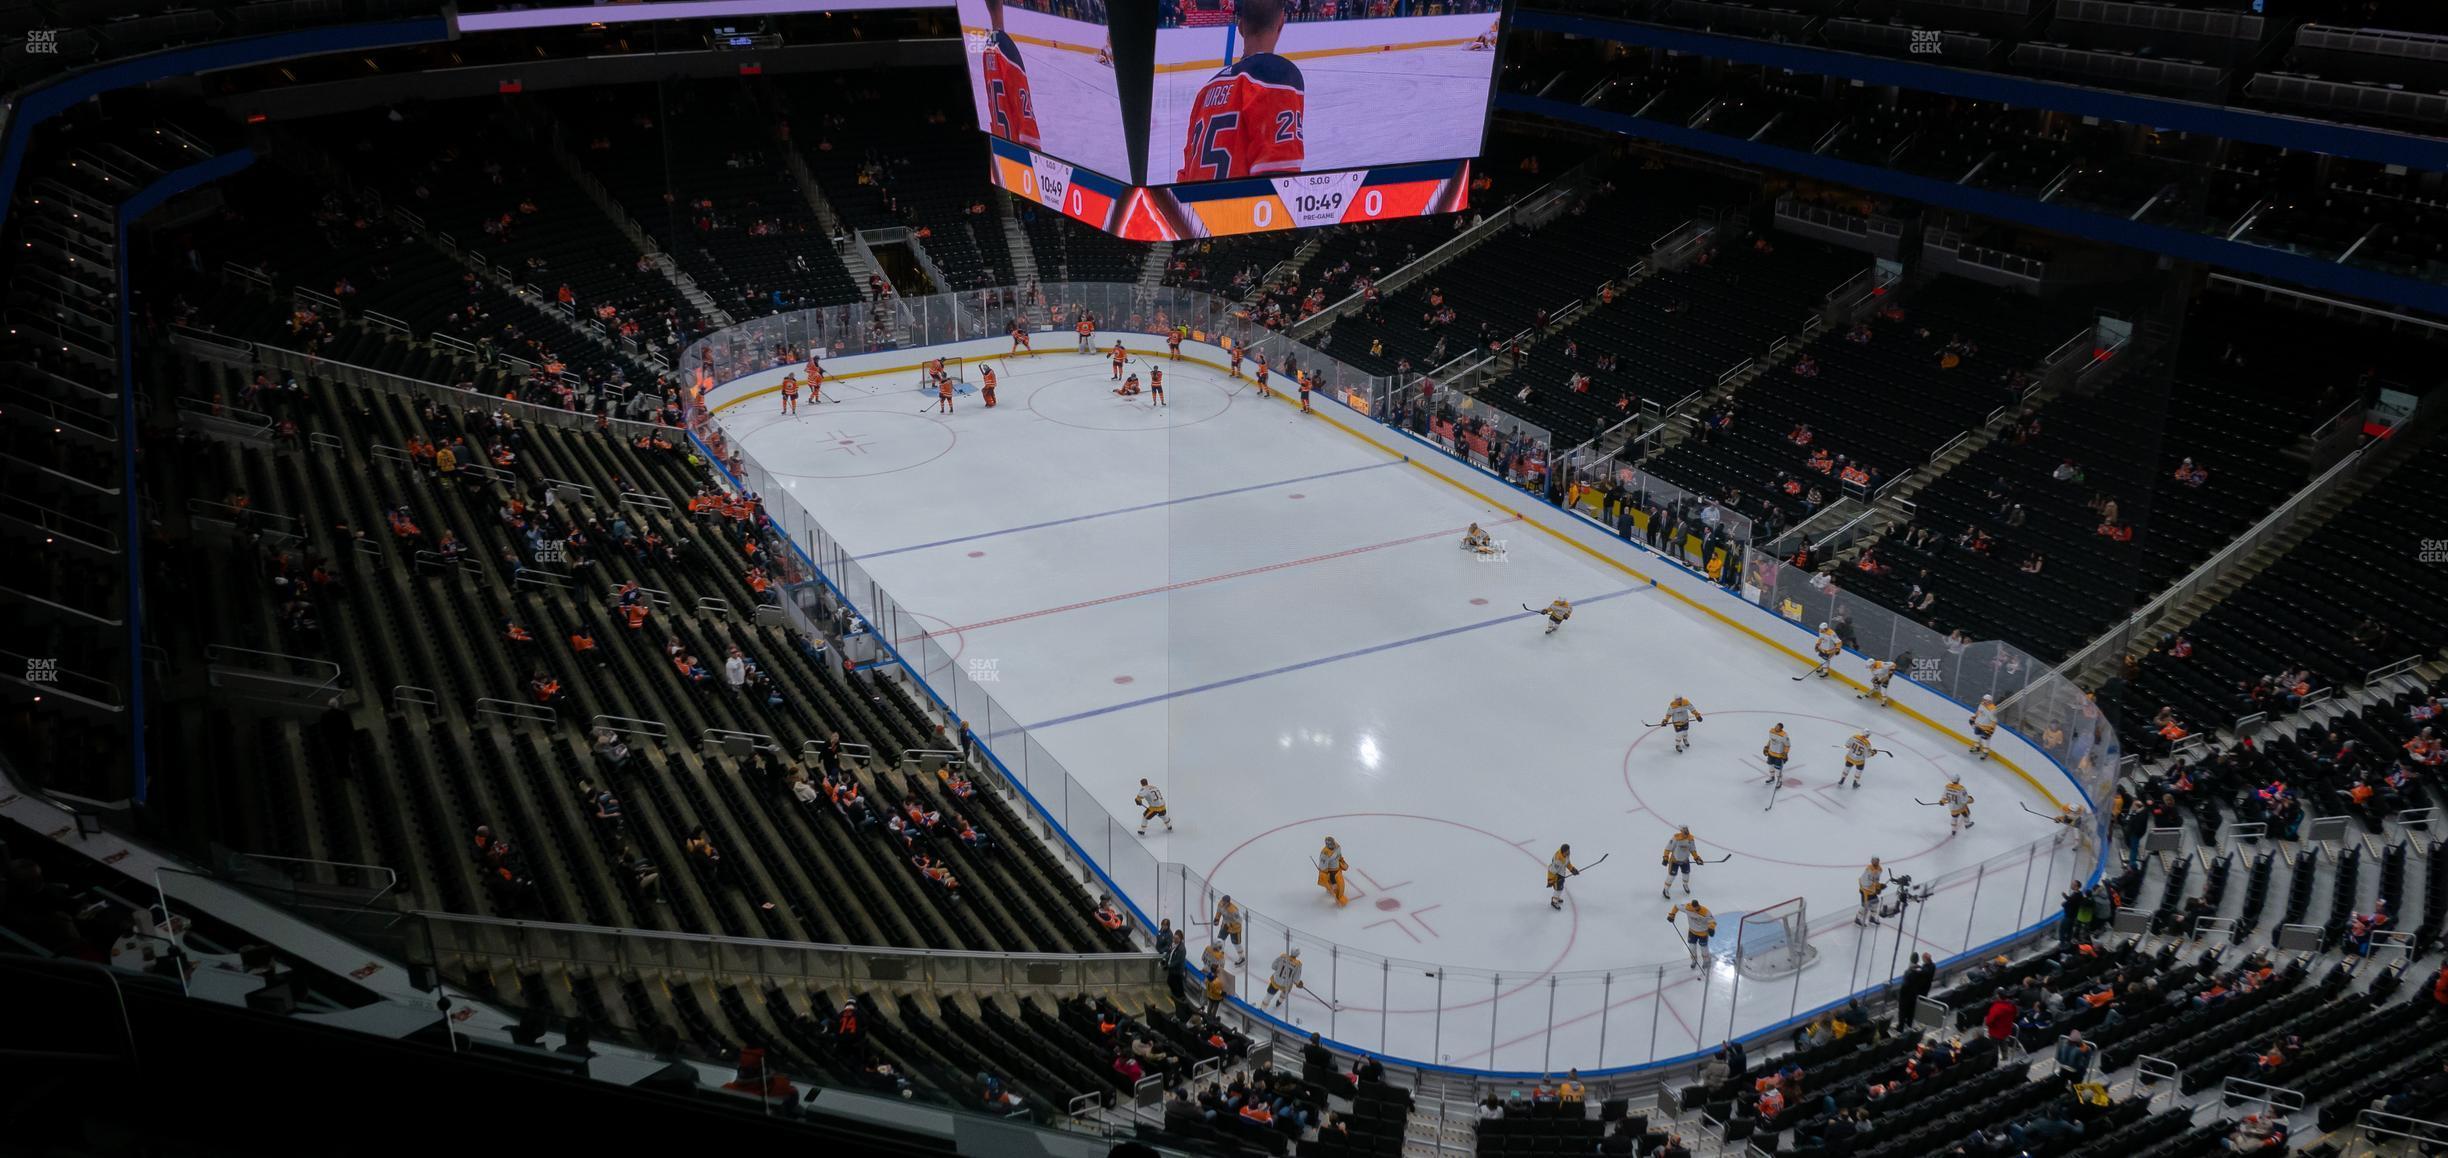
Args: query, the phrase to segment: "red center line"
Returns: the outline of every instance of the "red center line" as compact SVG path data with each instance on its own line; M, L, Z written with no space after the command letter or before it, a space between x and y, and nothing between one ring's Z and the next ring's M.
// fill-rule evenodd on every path
M1067 612L1244 577L1300 567L1459 534L1467 528L1447 528L1378 543L1133 591L946 628L945 633L962 633L1060 613ZM896 639L896 645L935 634L922 632ZM1509 518L1494 521L1494 525L1501 526L1520 519Z

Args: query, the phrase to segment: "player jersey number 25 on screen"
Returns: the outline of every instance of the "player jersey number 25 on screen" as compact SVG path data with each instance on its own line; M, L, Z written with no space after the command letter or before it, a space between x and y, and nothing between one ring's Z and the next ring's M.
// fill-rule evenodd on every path
M1298 172L1304 163L1303 122L1306 100L1304 79L1296 65L1274 53L1254 53L1224 68L1199 91L1187 129L1182 164L1175 181L1183 183Z

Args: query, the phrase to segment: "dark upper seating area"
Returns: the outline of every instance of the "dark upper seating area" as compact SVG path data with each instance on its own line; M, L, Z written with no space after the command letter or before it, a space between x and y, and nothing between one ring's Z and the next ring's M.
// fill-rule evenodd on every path
M616 232L595 202L528 135L513 104L497 99L411 105L297 123L296 131L320 145L352 178L388 203L414 213L427 227L528 286L581 325L631 337L662 338L689 309L672 283L644 262L642 254Z
M585 88L537 97L557 120L564 145L626 211L723 310L739 320L786 310L859 301L859 292L784 161L791 143L759 101L748 80Z
M257 169L232 178L233 195L217 218L194 225L186 236L205 272L188 276L173 305L178 318L212 331L412 377L491 386L534 378L533 400L562 403L556 388L568 388L570 398L611 398L654 381L650 368L591 333L573 313L545 300L507 291L380 210L333 189L319 193L274 169ZM516 363L456 363L409 339L439 334L466 343L486 358L514 358ZM653 320L655 343L667 350L699 323L670 308ZM398 320L411 332L346 323L368 313ZM327 304L294 299L291 288L304 287L339 303L336 317ZM264 277L260 284L222 270L230 264ZM296 245L302 230L311 228L316 245Z
M987 175L985 153L962 74L952 69L900 69L789 78L780 84L794 118L792 145L801 151L825 195L851 229L908 228L949 281L946 290L1009 285L1017 281Z
M1641 412L1644 403L1663 409L1685 396L1714 387L1720 375L1765 351L1778 337L1800 337L1804 322L1822 303L1825 293L1865 267L1864 257L1806 241L1781 238L1763 251L1739 240L1717 249L1707 262L1655 273L1611 295L1598 297L1557 334L1531 348L1519 369L1502 381L1493 402L1556 433L1559 443L1574 445ZM1588 390L1574 389L1576 375L1587 375Z
M1735 419L1652 460L1647 469L1681 486L1713 493L1732 485L1779 507L1789 524L1843 496L1843 473L1851 466L1869 477L1855 496L1924 463L1941 445L2017 399L2024 374L2089 321L2088 310L1949 279L1907 290L1857 326L1830 331L1732 396Z
M1918 521L1889 534L1872 552L1876 575L1856 566L1845 575L1857 591L1891 607L1913 602L1913 617L1942 631L1960 629L1977 638L2002 638L2041 656L2066 655L2196 566L2307 481L2303 462L2288 456L2300 436L2356 395L2362 367L2336 358L2338 349L2361 350L2363 365L2393 366L2404 353L2370 330L2216 297L2199 300L2173 372L2138 366L2097 395L2060 397L1917 494ZM2176 470L2188 458L2208 474L2200 486L2177 479ZM1915 586L1934 600L1921 606ZM2113 525L2129 540L2101 531Z
M2435 444L2421 451L2181 633L2182 645L2167 639L2145 656L2131 677L2122 729L2130 736L2156 732L2156 711L2169 706L2187 732L2223 727L2254 713L2284 714L2309 690L2334 689L2407 658L2435 656L2448 642L2448 616L2436 598L2439 562L2424 560L2425 541L2440 539L2440 512L2448 509L2448 449ZM2373 779L2383 773L2408 735L2365 746L2377 760Z
M1634 262L1647 259L1651 242L1688 218L1715 186L1713 180L1660 171L1626 171L1551 222L1533 230L1508 230L1379 302L1338 319L1332 328L1331 353L1354 367L1372 373L1394 373L1403 362L1422 372L1532 327L1543 314L1595 295L1601 283L1621 277Z

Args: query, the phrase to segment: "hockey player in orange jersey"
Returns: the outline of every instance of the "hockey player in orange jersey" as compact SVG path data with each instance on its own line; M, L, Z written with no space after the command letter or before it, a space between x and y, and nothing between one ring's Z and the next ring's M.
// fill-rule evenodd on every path
M1245 54L1224 68L1198 91L1190 117L1177 182L1207 181L1299 172L1304 163L1305 80L1297 66L1274 51L1286 25L1285 0L1239 0L1236 19Z
M992 28L991 42L983 63L983 74L991 123L989 132L1034 150L1042 147L1030 86L1016 41L1004 31L1003 0L985 0L985 6Z

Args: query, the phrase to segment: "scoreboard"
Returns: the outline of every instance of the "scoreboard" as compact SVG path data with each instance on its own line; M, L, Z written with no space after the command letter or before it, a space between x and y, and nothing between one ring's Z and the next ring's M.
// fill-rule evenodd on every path
M991 180L1018 196L1128 240L1172 241L1451 213L1467 209L1471 167L1467 160L1435 161L1274 177L1260 177L1157 188L1130 185L999 138L990 138Z

